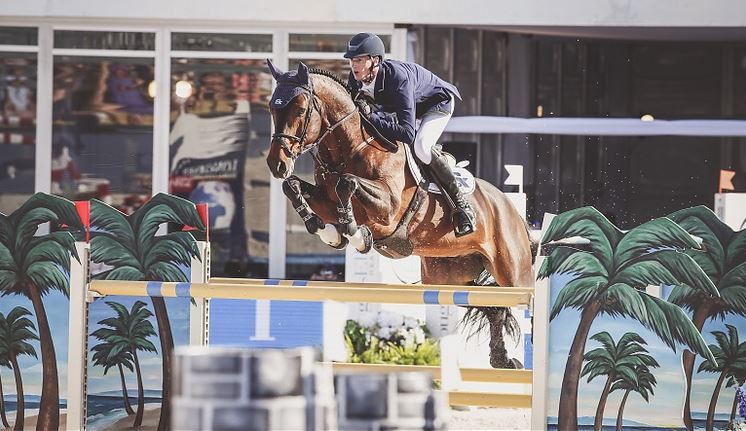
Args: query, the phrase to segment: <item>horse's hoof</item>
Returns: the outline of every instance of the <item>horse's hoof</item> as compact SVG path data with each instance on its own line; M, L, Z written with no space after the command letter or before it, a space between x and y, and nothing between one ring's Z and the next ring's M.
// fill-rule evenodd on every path
M325 224L316 214L312 214L310 218L305 221L305 226L307 230L310 234L315 234L321 229L325 228Z
M337 250L341 250L345 248L348 245L349 241L346 237L342 236L341 239L340 243L338 245L334 245L330 244L331 247L337 249Z
M359 232L361 233L363 241L363 245L362 249L358 248L357 250L363 254L369 253L372 248L373 244L373 239L372 234L368 227L364 225L359 226Z

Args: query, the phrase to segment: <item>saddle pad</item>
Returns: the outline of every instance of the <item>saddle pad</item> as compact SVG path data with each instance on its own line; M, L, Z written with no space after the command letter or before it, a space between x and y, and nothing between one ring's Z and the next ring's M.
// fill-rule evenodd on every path
M473 193L475 189L475 179L471 172L464 168L456 165L455 158L448 153L444 153L448 157L449 165L455 177L459 188L464 195L469 195ZM414 155L409 145L403 145L405 150L407 165L416 182L420 184L427 182L426 190L430 193L438 194L442 193L440 189L436 183L426 181L418 165L415 160Z

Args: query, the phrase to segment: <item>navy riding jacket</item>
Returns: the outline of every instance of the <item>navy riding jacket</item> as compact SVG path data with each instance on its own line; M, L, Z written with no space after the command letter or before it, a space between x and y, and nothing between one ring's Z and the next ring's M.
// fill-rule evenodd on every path
M441 79L431 72L418 64L393 60L386 60L381 63L375 79L374 94L374 100L376 104L381 105L383 112L373 112L369 118L372 124L389 140L403 142L409 144L413 143L415 135L415 119L420 118L431 108L451 98L451 96L462 98L455 86ZM354 96L362 88L362 83L355 80L354 76L351 71L347 82ZM396 117L384 114L386 113L396 113Z

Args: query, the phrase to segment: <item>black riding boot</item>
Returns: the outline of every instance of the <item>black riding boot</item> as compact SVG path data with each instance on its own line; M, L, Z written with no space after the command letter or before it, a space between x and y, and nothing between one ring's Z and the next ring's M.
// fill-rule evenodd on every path
M429 166L435 180L443 192L447 194L448 199L452 205L452 221L455 235L458 237L466 235L476 230L475 214L471 206L458 187L455 177L449 165L446 156L435 150L432 153L432 160Z

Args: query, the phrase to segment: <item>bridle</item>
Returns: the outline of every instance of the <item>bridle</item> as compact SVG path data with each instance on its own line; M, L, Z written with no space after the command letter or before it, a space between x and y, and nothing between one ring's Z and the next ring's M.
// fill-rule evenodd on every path
M299 136L282 133L272 133L272 140L278 139L282 149L287 153L290 158L294 161L303 154L317 147L328 135L354 115L358 110L357 105L355 109L334 124L326 128L316 141L306 147L303 145L305 140L313 111L318 111L320 118L322 114L312 85L309 81L309 85L285 83L280 83L277 85L294 85L294 88L299 88L303 89L311 101L311 108L307 109L301 135ZM296 153L291 149L290 144L293 141L298 142L298 146L301 150Z

